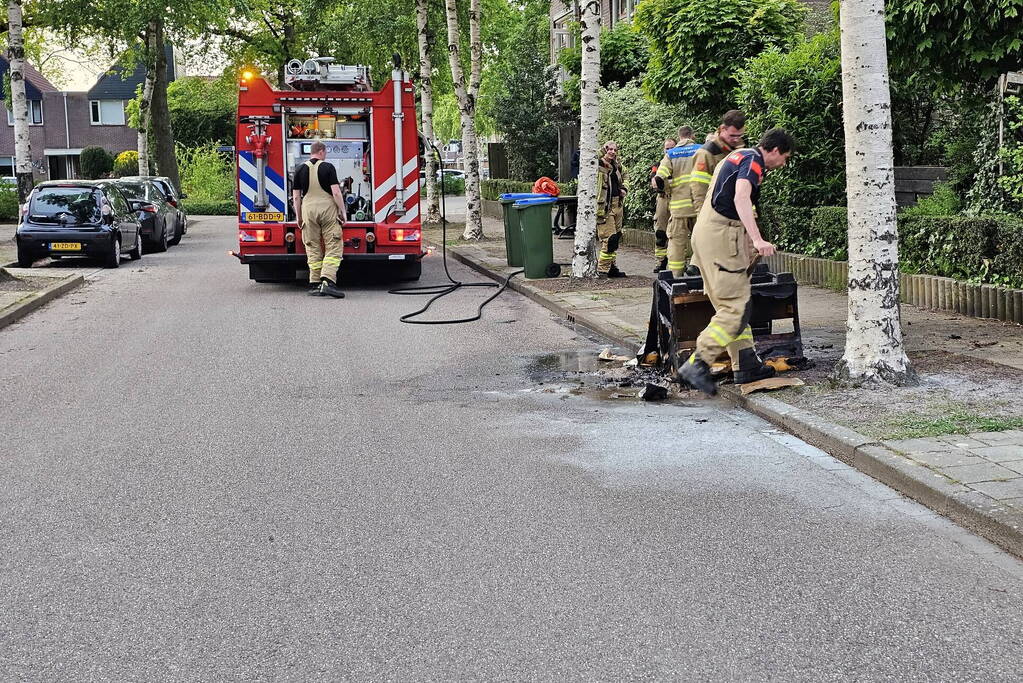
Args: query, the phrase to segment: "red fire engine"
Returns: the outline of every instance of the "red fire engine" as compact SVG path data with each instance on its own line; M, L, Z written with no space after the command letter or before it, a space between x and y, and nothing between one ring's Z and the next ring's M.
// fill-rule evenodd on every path
M371 90L369 67L336 65L330 57L288 62L285 71L286 90L276 90L264 79L246 71L240 80L237 128L237 195L239 207L239 249L234 255L249 268L250 277L258 282L290 282L306 269L305 252L291 202L291 180L297 167L308 159L312 143L317 139L327 146L326 160L335 165L346 203L348 219L344 226L344 266L353 262L369 262L373 266L392 269L398 279L417 279L420 273L422 252L419 195L418 139L413 88L407 73L397 68L379 91Z

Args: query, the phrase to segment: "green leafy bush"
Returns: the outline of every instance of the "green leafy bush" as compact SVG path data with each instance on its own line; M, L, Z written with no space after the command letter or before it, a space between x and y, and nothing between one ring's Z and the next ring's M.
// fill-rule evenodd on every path
M782 205L767 205L762 208L763 219L761 223L767 237L771 241L781 250L821 258L844 260L847 256L847 242L846 209L842 207L790 207Z
M113 167L113 174L115 177L136 176L139 172L139 159L138 152L134 150L126 150L117 155L114 160Z
M226 156L218 152L213 144L188 149L178 145L177 156L182 191L194 200L220 201L234 198L236 185L233 165Z
M619 159L626 171L628 191L624 204L625 220L632 226L650 229L654 209L655 195L649 184L651 167L659 163L664 154L663 142L666 137L676 137L678 126L689 125L695 130L697 141L702 142L706 133L716 128L718 122L713 115L705 112L697 113L682 105L667 105L654 102L646 96L639 84L633 82L621 88L613 87L600 90L599 105L600 133L602 141L613 140L619 143Z
M80 167L82 176L87 179L98 179L107 176L113 169L114 159L107 151L100 147L96 146L90 146L83 149L80 156Z
M649 41L650 56L644 86L657 101L669 103L684 102L696 109L709 109L719 114L729 108L730 96L737 83L737 69L749 59L772 47L782 48L791 45L799 34L806 12L804 5L795 0L646 0L636 10L635 23Z
M959 215L961 208L960 201L950 183L944 182L934 184L933 194L919 200L915 205L900 210L900 218L919 216L938 216L945 217Z
M635 23L620 23L610 29L603 29L600 34L600 43L601 83L605 86L615 85L621 87L644 76L649 56L646 37L637 29ZM574 42L572 46L562 49L558 56L558 63L569 75L561 89L565 99L571 106L573 110L578 111L580 104L580 90L582 43L578 24L573 24Z
M442 192L447 196L463 195L465 192L465 183L464 178L457 177L449 174L443 175L443 181L437 184L437 188L438 196ZM426 197L426 185L424 181L420 191L421 196Z
M239 211L237 202L234 200L211 200L195 199L190 196L189 198L182 200L182 207L187 214L192 215L237 215Z
M0 220L13 220L17 218L19 209L19 205L18 196L16 188L3 186L5 187L0 187Z
M838 32L828 32L800 42L789 53L771 49L750 60L738 73L739 84L735 91L737 106L747 113L748 144L754 145L763 132L773 127L784 127L796 137L797 148L789 164L782 169L771 172L764 186L764 202L794 206L817 206L844 202L845 188L844 132L842 114L841 64Z

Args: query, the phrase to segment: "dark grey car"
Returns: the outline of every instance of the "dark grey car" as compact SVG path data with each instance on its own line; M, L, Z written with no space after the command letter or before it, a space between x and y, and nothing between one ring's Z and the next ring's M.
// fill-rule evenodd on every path
M133 182L148 181L154 184L162 193L165 200L170 206L174 214L174 219L170 224L173 228L168 239L168 244L172 246L178 243L183 235L187 233L187 215L181 206L181 200L187 198L186 194L177 190L169 178L160 176L127 176L120 180Z
M142 227L142 234L147 252L165 252L169 245L176 243L177 233L177 216L174 208L168 203L162 190L149 180L131 180L123 178L115 181L135 211Z

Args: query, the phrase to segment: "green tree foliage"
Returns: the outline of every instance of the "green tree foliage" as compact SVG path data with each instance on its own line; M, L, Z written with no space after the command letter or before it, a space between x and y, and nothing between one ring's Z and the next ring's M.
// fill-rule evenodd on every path
M125 150L119 154L114 158L112 172L115 177L136 176L139 172L139 158L137 150Z
M784 127L796 137L797 149L790 163L783 169L771 172L770 182L765 184L765 201L793 206L807 206L844 203L845 182L844 173L845 160L842 112L841 65L837 32L828 32L800 42L789 53L773 48L750 60L737 74L739 85L735 91L735 100L738 107L747 113L747 141L753 145L765 130L777 126Z
M1003 71L1018 70L1023 58L1023 0L889 0L885 3L889 53L893 72L898 73L926 72L930 81L952 85L981 81L990 84Z
M181 188L193 201L210 202L233 199L235 191L235 180L233 163L227 156L217 152L215 145L209 144L200 147L188 148L179 146L177 151L181 180Z
M80 167L82 176L87 179L98 179L103 177L110 173L113 169L114 161L112 155L102 148L97 146L91 146L83 149L80 156Z
M509 38L505 54L494 70L496 77L504 86L492 99L483 103L498 130L504 133L511 179L532 180L542 176L554 176L557 166L558 127L548 103L549 67L546 49L549 38L547 2L530 2L526 7Z
M1023 206L1023 99L1016 95L1007 97L1004 104L1005 118L1005 137L1003 145L997 154L1003 166L1003 172L997 180L998 187L1004 195L1008 208L1017 209Z
M199 146L207 143L232 144L235 136L235 120L237 105L237 91L235 71L231 68L215 81L200 77L186 77L175 80L168 88L168 102L174 134L178 143L187 147Z
M798 0L644 0L637 9L634 22L649 40L650 56L645 84L648 93L658 101L668 103L686 102L691 107L715 111L727 109L732 91L737 84L736 73L748 59L772 47L784 48L795 42L807 10Z
M682 105L666 105L651 101L636 81L619 88L614 86L601 90L599 102L600 112L599 116L601 141L614 140L619 144L619 158L627 174L629 190L624 202L626 222L647 226L653 214L655 195L649 184L651 167L659 162L664 153L663 140L667 137L676 137L678 126L689 125L695 130L697 140L702 141L706 133L716 128L716 119L707 113L695 112Z

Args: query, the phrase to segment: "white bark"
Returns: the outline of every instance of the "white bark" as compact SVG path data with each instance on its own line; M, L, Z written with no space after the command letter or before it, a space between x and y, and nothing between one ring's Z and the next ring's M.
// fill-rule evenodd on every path
M14 122L15 150L15 170L18 185L19 203L25 203L34 183L34 178L31 154L28 105L24 77L24 49L22 0L9 0L8 5L9 40L8 51L12 111Z
M146 68L146 77L139 106L137 143L139 174L143 176L151 175L150 164L149 132L151 117L151 105L156 76L155 71L155 50L160 48L155 43L155 27L151 21L146 30L144 59Z
M423 135L430 143L434 143L433 116L432 65L429 46L433 39L428 26L428 0L416 0L419 56L420 60L420 92L422 128ZM426 151L426 210L425 221L436 222L440 220L440 213L436 179L437 169L437 162L434 149L428 145Z
M599 127L597 94L600 81L600 4L593 0L581 9L581 34L582 46L580 154L578 184L578 203L572 275L577 278L593 278L597 277L596 195Z
M898 248L893 163L891 113L883 0L841 0L840 14L849 242L848 314L845 353L836 370L838 377L855 382L882 382L905 384L915 376L903 347L899 300Z
M460 56L460 36L456 0L445 0L449 59L456 98L459 104L465 177L466 221L463 240L477 240L483 238L479 165L478 142L475 126L476 102L481 77L482 47L480 35L480 0L470 0L469 18L470 40L470 73L466 84Z

